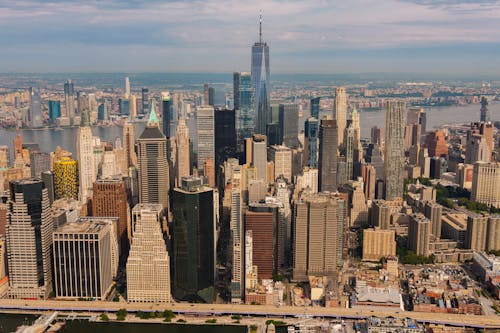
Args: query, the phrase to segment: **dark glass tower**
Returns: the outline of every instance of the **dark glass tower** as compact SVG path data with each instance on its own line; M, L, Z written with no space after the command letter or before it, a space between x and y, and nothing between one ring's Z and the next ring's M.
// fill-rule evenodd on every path
M319 191L326 191L335 192L337 189L337 164L338 134L337 121L324 119L325 120L321 120L319 135L319 154L318 171L319 175L318 182Z
M320 105L320 97L315 97L317 98L312 98L310 101L310 109L311 117L313 117L317 119L319 119Z
M279 119L281 140L283 144L290 148L298 148L298 105L294 103L287 103L285 104L279 104Z
M166 137L168 140L171 136L171 132L172 114L172 102L168 93L164 94L162 92L162 121L163 133Z
M233 75L233 90L236 127L237 143L239 152L243 152L244 140L246 138L251 138L254 133L255 125L255 118L253 106L252 79L251 74L247 72L235 72Z
M307 119L305 123L305 138L306 142L305 144L307 151L307 163L310 168L318 168L318 148L319 121L315 118L311 117L312 118Z
M223 161L230 157L234 157L236 153L236 149L235 118L235 111L228 109L215 109L214 115L215 135L215 152L216 164L215 166L217 170L219 166Z
M149 110L149 89L145 87L143 87L142 90L142 114L147 114Z
M259 134L266 134L266 125L271 122L270 93L270 78L269 55L269 49L268 44L262 41L262 16L260 17L259 36L259 42L256 42L252 47L251 71L252 83L254 94L254 108L256 117L255 128L255 132Z
M480 117L480 121L483 122L489 122L490 120L490 113L488 107L488 103L487 98L483 96L482 98L481 96L481 102Z
M215 228L214 213L213 190L201 185L201 178L185 177L182 180L182 187L175 189L173 194L174 198L173 213L174 217L173 230L173 291L174 297L179 300L190 301L201 301L209 303L213 302L215 298L214 282L215 270Z

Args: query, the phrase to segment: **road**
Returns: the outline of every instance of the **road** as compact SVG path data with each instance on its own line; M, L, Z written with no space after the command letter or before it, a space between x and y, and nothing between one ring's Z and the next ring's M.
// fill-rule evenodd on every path
M170 309L179 314L194 315L225 315L238 314L246 316L288 317L307 316L333 318L359 319L371 316L378 316L382 317L391 316L401 318L409 317L424 323L432 323L456 326L464 326L482 328L500 328L500 316L486 315L481 316L469 315L401 311L397 312L382 309L378 310L365 310L353 308L294 307L286 306L281 307L257 305L207 304L194 304L184 303L162 304L133 303L117 302L106 302L39 300L22 300L0 299L0 309L9 309L48 311L101 312L112 312L124 307L130 312L141 311L152 311Z

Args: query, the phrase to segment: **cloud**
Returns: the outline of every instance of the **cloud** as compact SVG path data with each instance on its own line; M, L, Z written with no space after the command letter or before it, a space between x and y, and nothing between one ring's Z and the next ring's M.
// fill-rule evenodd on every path
M19 59L26 59L34 69L56 68L64 65L64 70L92 68L99 66L120 69L128 68L138 70L161 68L165 70L197 70L208 69L229 71L248 66L250 45L258 39L258 12L264 10L263 37L270 44L273 68L291 68L305 70L317 70L322 66L330 66L330 62L317 62L325 54L353 53L363 55L373 63L373 69L377 71L377 64L383 64L385 59L377 58L378 51L392 50L391 58L406 64L406 59L398 59L397 50L402 48L426 51L447 47L451 50L462 49L453 56L458 57L473 45L499 45L500 9L499 1L445 0L359 0L341 1L319 0L297 1L274 0L266 1L227 0L195 1L172 0L126 1L29 0L23 1L5 0L0 3L0 36L0 71L19 70ZM302 62L293 64L289 56L302 53ZM61 58L74 60L72 65ZM121 61L112 60L115 54ZM415 65L419 66L419 59L415 59ZM75 54L77 50L86 57Z

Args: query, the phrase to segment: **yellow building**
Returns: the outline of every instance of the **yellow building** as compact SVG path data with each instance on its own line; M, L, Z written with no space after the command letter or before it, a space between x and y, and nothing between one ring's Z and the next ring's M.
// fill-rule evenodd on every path
M396 255L396 247L395 234L394 230L373 228L363 230L363 250L362 259L368 261L378 261L383 257L387 258L387 257Z
M54 175L54 187L55 195L56 199L67 198L72 198L78 201L78 191L79 187L78 180L78 162L68 157L62 157L60 160L55 162L53 171Z

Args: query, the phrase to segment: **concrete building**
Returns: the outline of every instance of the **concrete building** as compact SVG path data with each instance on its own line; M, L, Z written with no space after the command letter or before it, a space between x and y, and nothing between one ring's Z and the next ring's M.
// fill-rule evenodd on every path
M35 179L23 179L10 182L9 212L8 213L6 230L7 236L7 245L9 276L9 298L25 298L46 299L52 291L52 263L51 259L52 245L52 233L54 227L47 190L41 180Z
M196 108L196 118L197 130L198 142L197 153L198 151L197 160L197 165L199 172L203 172L203 166L207 159L211 159L215 162L215 135L214 110L213 106L204 105L206 106L200 106ZM203 176L209 176L208 174Z
M472 189L473 175L473 166L474 165L461 163L457 165L456 176L455 182L462 188L470 190Z
M126 122L123 126L123 136L122 140L126 158L126 162L127 168L134 166L137 166L137 156L135 152L135 136L134 123Z
M92 215L98 217L118 217L118 222L116 236L120 246L120 253L123 254L128 250L128 228L130 216L130 210L127 197L127 190L124 181L119 177L112 178L102 179L96 181L93 188L94 196L92 206Z
M76 222L66 223L53 232L53 252L55 297L65 299L77 299L81 298L97 300L105 300L113 285L113 279L116 274L118 266L118 244L114 231L116 220L103 218L85 218Z
M467 224L466 245L465 243L466 248L471 249L477 251L484 251L486 248L486 237L488 225L488 216L481 214L471 214L467 217Z
M143 132L137 140L138 148L139 182L139 199L141 203L159 203L167 210L169 206L169 199L168 195L170 187L169 176L169 167L167 159L167 142L166 138L161 131L159 127L160 123L155 111L153 102L146 127Z
M298 104L292 103L287 103L285 104L279 104L279 115L280 133L280 137L282 144L290 148L297 148L299 143L298 140L298 136L299 128L298 124L299 120L299 111Z
M252 138L251 145L251 164L256 167L257 171L257 179L266 179L267 150L267 140L266 135L254 134Z
M429 157L446 157L448 154L448 146L447 141L444 134L441 130L435 130L435 131L428 133L426 137L426 146L428 150Z
M176 133L176 175L177 185L181 184L182 178L190 176L191 167L190 156L190 142L189 129L186 124L184 117L181 117L178 122Z
M337 135L337 141L339 147L343 146L344 140L344 132L347 125L347 98L346 89L343 87L337 87L335 91L334 108L334 118L336 122L338 128Z
M245 275L244 266L244 236L243 213L243 202L240 188L232 188L228 194L230 198L230 226L232 250L231 291L231 299L232 303L241 303L244 297L244 279Z
M441 230L442 208L443 208L441 205L434 202L426 202L424 208L424 215L430 220L431 224L431 234L435 236L437 239L441 238Z
M127 281L127 301L133 302L165 303L171 301L170 278L170 260L162 232L158 212L154 209L150 210L145 206L140 206L140 218L136 221L129 254L126 265Z
M391 224L391 220L392 210L390 205L384 200L374 200L371 207L369 211L369 224L372 226L377 227L381 229L389 229Z
M92 196L92 192L93 184L97 177L97 171L95 167L94 154L93 136L90 124L82 121L82 126L78 128L77 139L77 145L76 149L79 166L78 171L79 171L80 199L83 203L87 202Z
M252 231L252 254L253 266L257 266L258 272L258 279L271 279L273 275L279 269L281 260L281 249L280 236L282 233L280 206L273 203L260 203L254 202L249 205L249 209L245 214L245 232Z
M496 162L489 163L483 162L475 162L473 170L473 179L472 184L471 199L480 203L495 207L500 209L500 163Z
M464 248L466 243L467 227L467 215L465 214L448 213L442 216L442 234L443 238L448 239L456 241L459 248Z
M294 183L295 183L295 188L299 191L309 188L310 193L317 193L318 191L318 169L311 168L305 167L300 174L295 177L296 179Z
M405 106L403 102L389 102L386 111L386 127L384 167L385 177L385 200L392 200L403 197L404 169L405 158L404 145L404 112Z
M363 246L362 259L368 261L378 261L382 258L386 258L390 256L396 256L396 247L395 232L394 230L374 228L363 229Z
M292 182L292 150L286 146L283 145L279 146L273 146L269 147L267 156L267 160L274 162L274 180L280 177L284 177L288 182Z
M431 229L431 224L430 220L426 218L423 214L418 213L410 215L410 222L408 228L408 248L418 255L422 255L427 256L430 254L429 248Z
M487 231L486 244L486 250L490 251L495 250L500 250L500 215L496 214L495 215L491 215L489 218Z
M294 240L293 279L299 281L305 281L309 275L324 276L332 276L337 272L338 268L342 266L343 232L345 224L345 202L342 198L329 193L319 193L317 194L304 194L295 202L294 209Z

